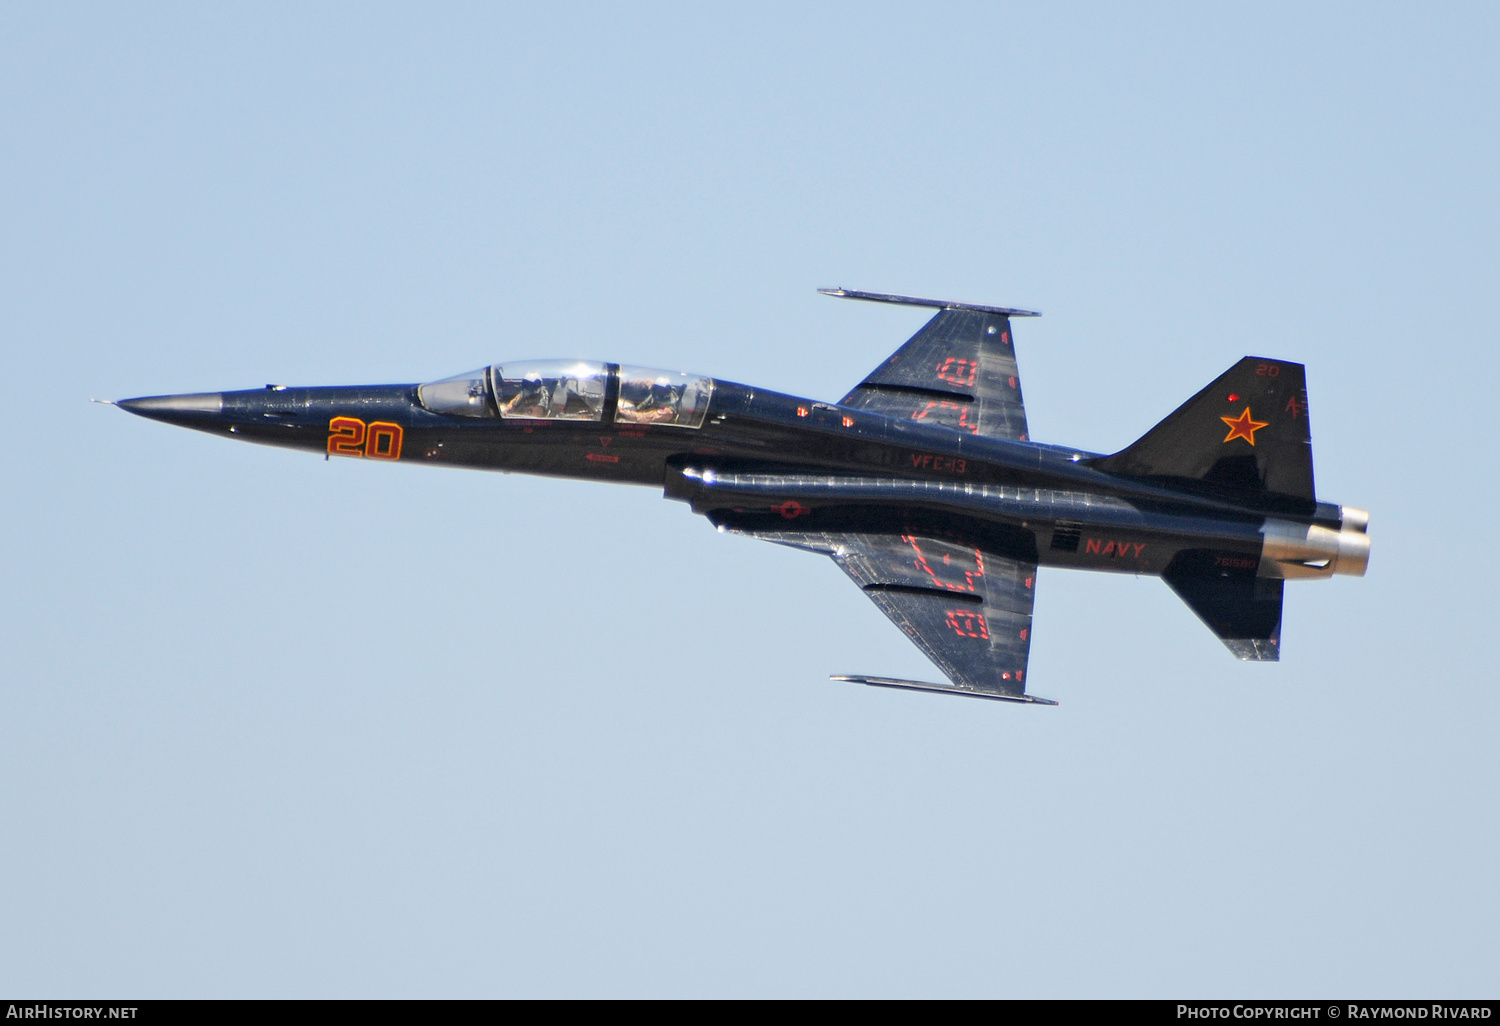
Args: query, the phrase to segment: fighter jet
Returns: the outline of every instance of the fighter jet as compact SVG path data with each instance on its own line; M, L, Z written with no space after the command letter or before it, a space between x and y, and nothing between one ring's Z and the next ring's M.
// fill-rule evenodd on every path
M1031 311L840 289L819 290L829 296L937 309L925 326L838 402L815 401L695 374L583 359L510 361L419 385L292 387L134 398L117 405L143 417L250 441L375 462L415 462L660 487L720 529L828 556L944 673L946 684L849 674L833 680L1023 703L1057 704L1026 693L1036 580L1040 566L1160 576L1240 660L1278 660L1285 581L1365 573L1370 549L1366 511L1316 500L1304 366L1279 359L1246 356L1124 450L1110 454L1030 441L1011 326Z

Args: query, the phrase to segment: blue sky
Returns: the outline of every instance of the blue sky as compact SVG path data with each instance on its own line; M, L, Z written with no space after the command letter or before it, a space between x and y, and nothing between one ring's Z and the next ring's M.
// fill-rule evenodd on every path
M10 382L1 445L0 991L77 996L941 995L980 996L1471 996L1495 991L1500 913L1500 704L1492 668L1497 490L1493 435L1500 16L1492 5L714 6L52 5L0 8L0 341ZM831 683L830 672L930 678L935 670L826 560L717 533L656 491L316 458L165 428L87 400L241 387L425 380L504 358L580 356L689 369L820 399L835 399L922 324L921 312L827 300L813 289L837 285L1042 309L1016 331L1033 437L1103 451L1121 448L1246 353L1306 363L1320 498L1372 509L1370 575L1289 587L1280 665L1239 665L1159 580L1042 572L1029 684L1061 707L1022 709Z

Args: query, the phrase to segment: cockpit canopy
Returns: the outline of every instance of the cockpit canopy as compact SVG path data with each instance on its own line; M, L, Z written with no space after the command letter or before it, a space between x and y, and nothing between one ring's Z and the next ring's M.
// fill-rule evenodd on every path
M656 424L697 429L702 426L714 388L713 379L693 374L578 360L550 360L500 364L418 386L420 404L433 413L463 417Z

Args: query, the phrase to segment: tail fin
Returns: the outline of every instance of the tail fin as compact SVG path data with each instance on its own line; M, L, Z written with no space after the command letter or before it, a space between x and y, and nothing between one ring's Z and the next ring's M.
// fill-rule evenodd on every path
M1304 367L1300 364L1246 356L1126 449L1091 461L1090 465L1105 472L1160 480L1164 483L1283 505L1290 498L1296 506L1315 503L1313 470Z

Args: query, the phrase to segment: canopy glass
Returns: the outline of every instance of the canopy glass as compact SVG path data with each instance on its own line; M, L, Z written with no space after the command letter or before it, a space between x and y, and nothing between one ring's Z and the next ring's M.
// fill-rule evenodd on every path
M595 361L555 360L499 364L418 386L419 402L432 413L461 417L600 422L610 418L617 423L701 428L714 390L714 380L705 376L631 366L618 367Z

